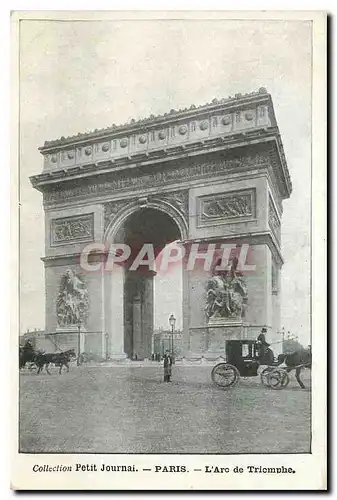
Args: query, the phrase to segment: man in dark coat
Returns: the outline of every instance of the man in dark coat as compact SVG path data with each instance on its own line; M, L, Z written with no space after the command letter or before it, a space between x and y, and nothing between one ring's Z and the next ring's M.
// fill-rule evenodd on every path
M266 336L267 330L264 326L261 331L261 332L257 338L257 342L259 343L260 347L260 363L263 364L271 364L273 361L274 356L273 352L270 348L270 344L266 341Z
M172 369L172 358L169 352L170 351L166 351L164 357L164 382L169 382L171 381Z
M267 330L264 326L261 331L261 332L257 338L257 340L260 344L266 348L267 348L271 345L268 343L267 344L266 337Z

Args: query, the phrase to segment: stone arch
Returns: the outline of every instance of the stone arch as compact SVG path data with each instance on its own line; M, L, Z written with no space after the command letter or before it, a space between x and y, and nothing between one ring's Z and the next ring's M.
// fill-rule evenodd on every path
M154 312L154 289L153 280L156 273L151 271L147 272L129 271L128 266L118 265L104 279L104 292L105 300L104 313L109 339L109 354L112 358L125 356L135 359L142 359L151 355ZM107 248L112 244L125 242L130 244L132 249L133 242L126 238L131 234L129 225L140 219L147 220L147 212L156 217L155 212L159 214L158 222L167 220L168 225L158 227L158 233L155 228L154 245L160 248L160 238L165 234L163 245L178 239L184 242L188 237L188 227L186 219L187 208L181 210L173 203L166 199L161 199L157 195L150 198L145 197L130 201L122 200L112 202L106 213L111 213L110 219L105 229L103 242ZM144 236L149 227L145 223ZM134 249L136 254L139 248L135 246ZM156 228L156 219L152 227ZM155 240L157 235L159 240ZM138 358L134 358L137 353Z
M113 243L120 228L132 214L144 208L151 208L163 212L174 221L178 228L181 236L181 240L186 240L188 237L188 224L185 215L172 204L165 200L155 199L150 200L140 198L135 201L128 203L119 210L112 218L105 230L104 237L104 243Z

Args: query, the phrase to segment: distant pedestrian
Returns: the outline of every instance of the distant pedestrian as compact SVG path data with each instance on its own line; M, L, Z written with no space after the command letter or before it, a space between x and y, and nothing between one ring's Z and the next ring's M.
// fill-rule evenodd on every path
M172 371L172 358L169 352L170 351L166 351L164 357L164 382L169 382L171 381Z

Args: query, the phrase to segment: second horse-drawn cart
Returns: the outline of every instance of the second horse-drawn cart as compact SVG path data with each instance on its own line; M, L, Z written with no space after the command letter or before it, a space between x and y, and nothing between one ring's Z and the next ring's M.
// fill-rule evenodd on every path
M223 389L233 387L238 383L240 377L253 377L260 376L262 384L273 389L283 389L289 384L289 377L286 369L279 366L275 361L271 350L262 346L260 342L253 340L230 340L226 342L226 361L218 363L213 369L211 375L212 381L218 386ZM259 366L267 365L259 374L258 372Z

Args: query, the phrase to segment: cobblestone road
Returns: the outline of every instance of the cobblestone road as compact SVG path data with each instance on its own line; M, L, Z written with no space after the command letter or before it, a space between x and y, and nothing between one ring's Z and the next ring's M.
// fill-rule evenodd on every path
M172 383L162 383L162 366L152 365L148 367L106 367L72 366L69 374L65 373L59 376L55 367L51 376L25 372L20 375L20 452L53 452L140 453L281 453L308 452L310 448L310 389L301 390L296 384L293 373L288 388L282 391L272 391L261 386L258 378L241 380L234 389L222 391L211 384L209 366L174 366ZM304 371L303 381L310 387L309 372Z

